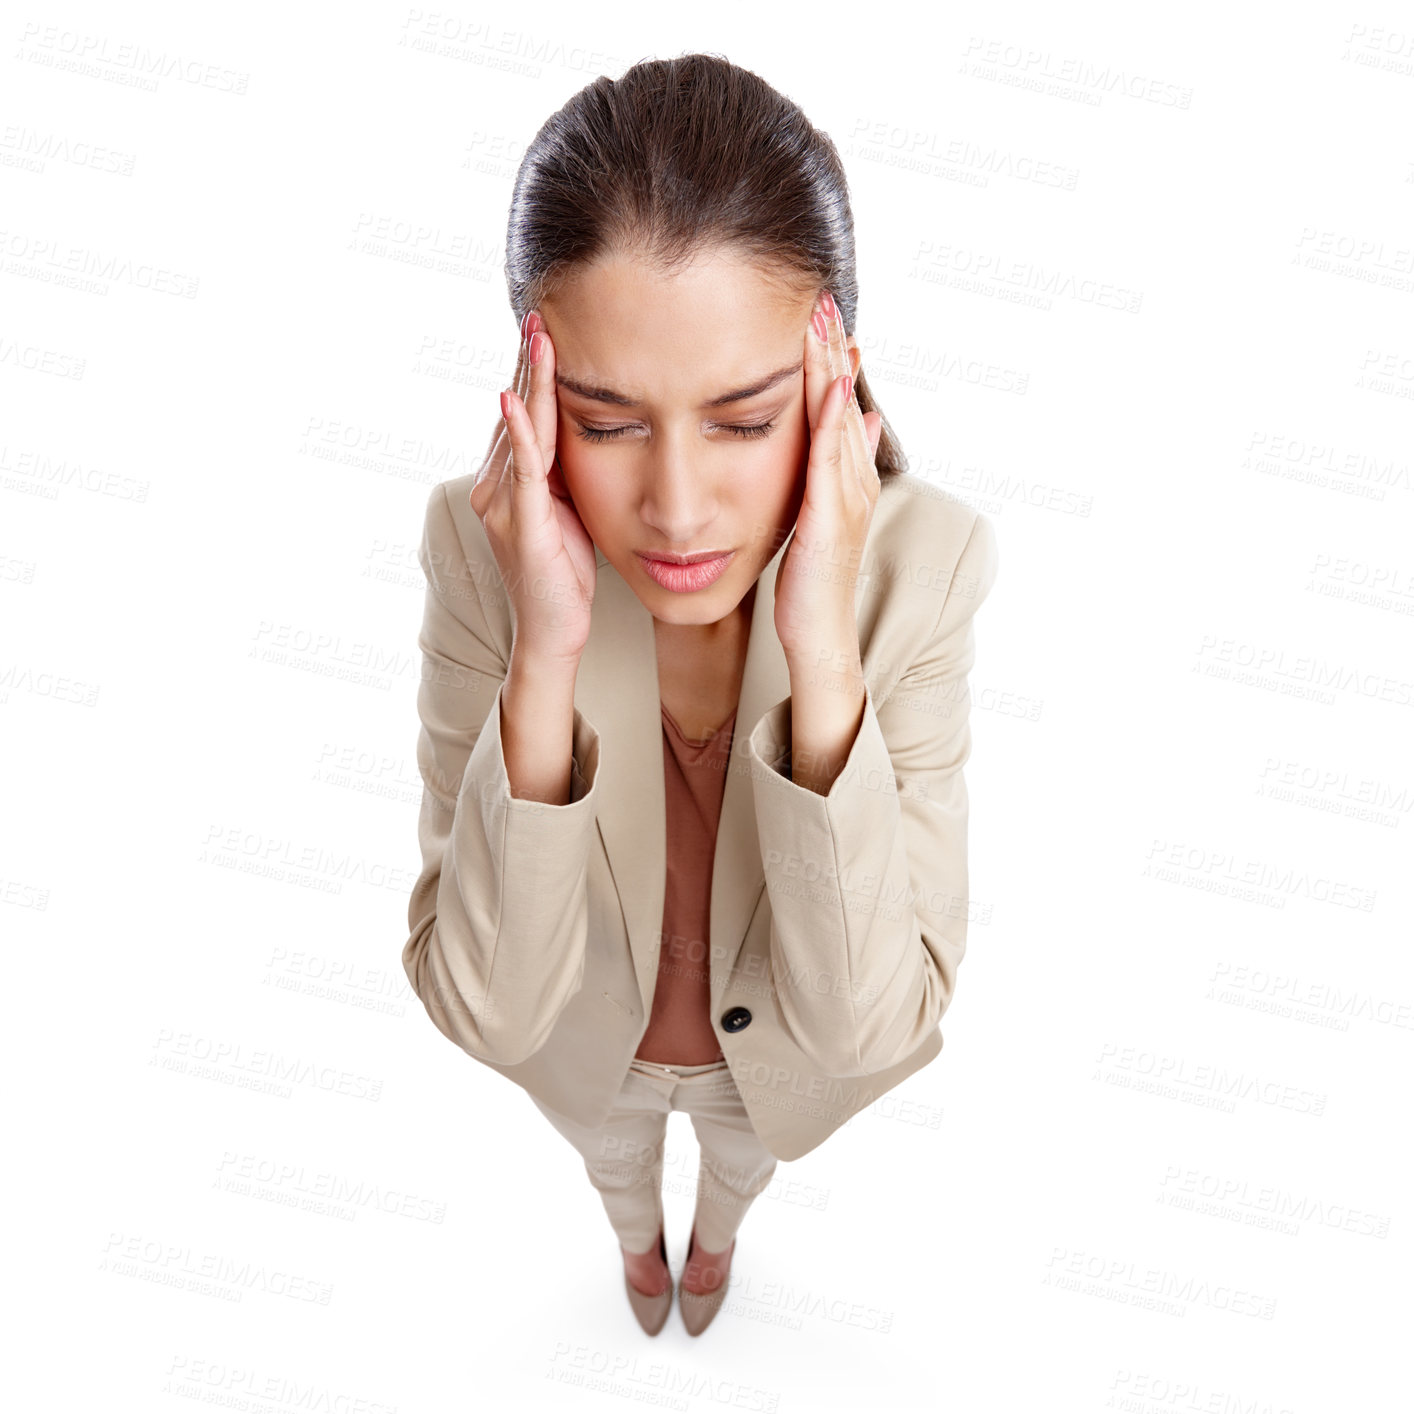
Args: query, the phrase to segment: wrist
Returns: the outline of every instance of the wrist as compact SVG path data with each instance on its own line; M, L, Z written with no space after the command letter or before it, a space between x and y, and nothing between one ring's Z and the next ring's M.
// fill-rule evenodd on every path
M821 684L853 685L863 680L862 660L857 640L852 642L835 641L821 644L813 648L786 654L787 670L793 692L797 687Z
M858 623L852 603L847 607L841 606L811 615L807 631L799 636L799 641L788 644L782 638L782 645L789 672L801 677L820 672L843 672L860 667L861 659Z
M578 655L571 658L545 656L513 646L508 663L506 678L508 684L514 683L517 690L529 689L550 694L567 692L572 695L577 676L580 659Z

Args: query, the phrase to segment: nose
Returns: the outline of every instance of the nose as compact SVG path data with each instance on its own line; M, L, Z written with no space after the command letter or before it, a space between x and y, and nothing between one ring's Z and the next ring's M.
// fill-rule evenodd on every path
M640 507L640 519L654 530L662 543L661 548L684 552L708 548L707 537L718 511L715 490L705 469L681 448L665 438L649 461Z

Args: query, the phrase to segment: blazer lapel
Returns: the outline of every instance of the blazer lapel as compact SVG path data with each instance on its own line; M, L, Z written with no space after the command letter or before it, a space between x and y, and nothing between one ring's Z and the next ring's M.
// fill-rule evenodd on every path
M576 678L575 703L600 734L598 829L619 896L645 1014L649 1013L656 982L665 895L666 831L661 710L653 618L623 578L596 547L598 569L590 632ZM714 1005L742 943L765 882L756 824L746 739L763 714L790 694L788 668L774 625L775 581L788 541L779 548L758 579L714 858L710 913L710 969Z

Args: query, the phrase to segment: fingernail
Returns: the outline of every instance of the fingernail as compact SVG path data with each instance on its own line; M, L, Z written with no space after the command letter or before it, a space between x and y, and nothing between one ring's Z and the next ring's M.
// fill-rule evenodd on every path
M834 318L837 313L837 307L833 298L828 290L823 290L821 298L826 318Z
M506 391L502 391L500 395L500 402L502 417L508 419L509 417L509 408L508 395Z
M543 355L545 341L545 335L537 330L531 337L529 347L529 358L532 365L537 365Z
M817 309L812 313L811 320L812 326L821 342L828 343L828 329L823 314Z
M844 399L847 404L850 399L853 391L853 378L849 375L844 375Z

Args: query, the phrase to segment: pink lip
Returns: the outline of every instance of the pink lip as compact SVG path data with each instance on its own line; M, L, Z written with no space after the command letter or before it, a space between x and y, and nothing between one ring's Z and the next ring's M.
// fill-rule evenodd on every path
M662 587L672 592L683 593L696 592L709 586L719 578L734 557L734 550L707 558L683 564L654 559L637 552L640 560L649 576Z

